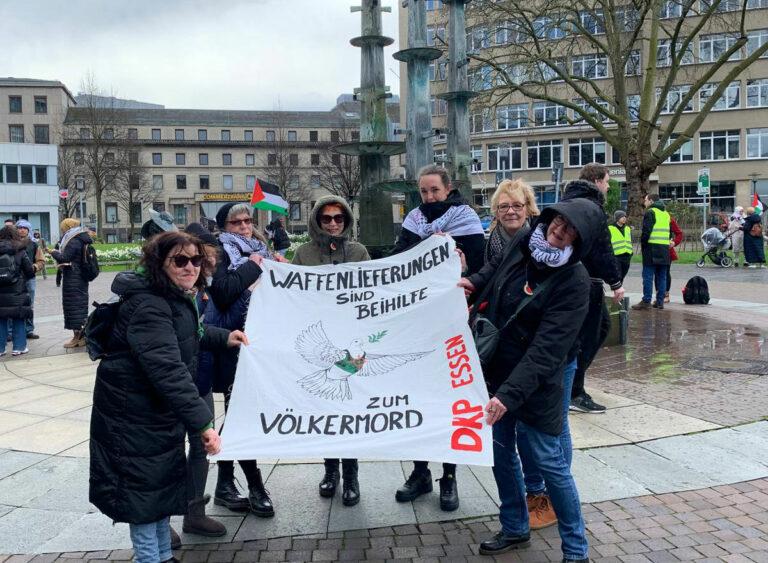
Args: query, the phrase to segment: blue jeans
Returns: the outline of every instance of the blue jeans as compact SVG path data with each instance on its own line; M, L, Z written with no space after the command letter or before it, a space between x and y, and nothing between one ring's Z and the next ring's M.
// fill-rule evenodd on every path
M526 492L530 494L543 494L546 490L544 479L535 463L527 435L523 427L518 427L517 432L517 447L522 467ZM572 456L572 443L568 417L572 386L577 368L577 360L575 359L565 366L563 376L563 427L559 437L561 445L568 467L571 468Z
M130 535L134 551L134 559L135 563L158 563L164 561L170 560L173 556L171 549L170 526L170 519L167 517L156 522L145 524L130 524Z
M11 331L13 342L13 351L22 351L26 349L27 345L27 340L24 319L16 319L0 318L0 340L3 352L6 348L8 332Z
M494 448L494 474L501 502L499 515L503 534L510 536L528 535L529 531L529 521L520 461L515 450L516 427L526 432L534 461L542 474L557 518L563 554L566 559L583 559L588 557L588 545L577 489L564 455L559 437L546 434L517 420L508 412L493 426Z
M667 271L670 266L664 265L643 265L642 269L643 291L643 296L642 300L647 303L651 303L654 285L654 278L657 291L656 300L657 304L663 304L664 299L667 288Z
M30 302L33 309L34 309L34 305L36 288L36 278L34 277L26 281L26 287L30 297ZM27 334L34 332L34 324L33 317L30 317L25 320L25 328Z

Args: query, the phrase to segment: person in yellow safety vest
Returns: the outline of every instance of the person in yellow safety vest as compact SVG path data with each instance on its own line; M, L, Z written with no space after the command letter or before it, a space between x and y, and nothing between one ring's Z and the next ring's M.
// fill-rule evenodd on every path
M627 223L627 218L626 213L622 210L616 210L613 215L614 223L608 226L613 250L618 265L619 265L622 283L626 276L630 267L631 260L633 253L631 233L631 228Z
M670 255L669 250L671 237L671 216L665 209L665 204L657 194L645 195L644 204L646 211L643 218L641 238L641 246L643 261L642 277L643 281L643 296L642 301L631 308L638 310L644 310L652 308L663 309L667 280L667 272L670 265ZM651 304L655 279L657 292L655 301Z

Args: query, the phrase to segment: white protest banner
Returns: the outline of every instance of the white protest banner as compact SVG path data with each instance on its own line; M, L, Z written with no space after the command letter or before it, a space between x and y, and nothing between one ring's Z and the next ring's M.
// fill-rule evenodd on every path
M295 458L351 458L393 460L423 460L482 465L493 465L491 429L485 424L483 409L489 398L467 321L467 306L462 289L456 285L460 275L460 261L450 236L433 236L409 251L389 258L369 262L309 267L265 261L260 281L252 293L245 329L251 344L241 349L234 386L222 436L222 450L216 459Z

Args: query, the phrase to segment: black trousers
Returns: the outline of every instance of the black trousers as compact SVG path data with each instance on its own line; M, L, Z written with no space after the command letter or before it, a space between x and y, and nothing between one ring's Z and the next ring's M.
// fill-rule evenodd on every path
M456 464L443 463L443 471L444 475L451 475L456 476ZM414 461L414 471L425 473L428 469L428 462L424 461Z
M340 462L341 460L342 473L345 478L348 476L356 476L358 471L358 460L350 458L348 459L324 458L324 464L326 472L334 471L338 471Z
M574 398L585 393L585 374L604 342L610 329L610 316L604 301L604 292L602 282L592 282L590 290L588 311L580 333L580 349L577 358L577 366L571 396Z
M615 256L617 264L618 264L620 269L621 277L622 283L629 270L631 262L632 254L624 254Z

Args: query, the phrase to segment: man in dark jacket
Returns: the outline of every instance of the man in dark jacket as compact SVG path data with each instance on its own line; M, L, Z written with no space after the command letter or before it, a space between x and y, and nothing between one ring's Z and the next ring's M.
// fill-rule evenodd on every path
M282 216L278 216L268 227L268 231L271 232L271 238L274 251L283 256L285 256L285 254L291 245L289 237L284 225L284 219Z
M21 219L16 223L16 227L22 240L22 243L33 267L35 274L40 271L44 271L45 262L42 250L34 240L29 236L32 225L27 220ZM25 326L27 335L27 339L39 339L38 335L34 333L34 306L36 287L36 279L33 275L26 283L31 302L33 313L25 322Z
M643 264L642 278L643 282L643 299L631 308L635 310L646 310L652 308L663 309L667 283L667 272L671 262L669 249L672 237L671 230L671 218L658 194L647 194L644 200L646 211L643 218L641 238L641 245ZM654 278L656 283L657 295L655 302L651 305L654 283Z
M624 296L621 275L615 259L608 229L607 217L603 211L601 224L590 252L581 257L592 281L590 292L588 313L579 335L580 348L572 393L571 409L579 412L592 413L605 413L605 407L594 402L585 389L585 374L606 338L610 328L610 317L604 302L603 282L607 283L614 292L614 300L619 303ZM607 167L598 163L589 163L581 169L579 179L570 182L566 185L563 201L585 198L602 208L605 202L605 196L609 187L609 172Z

